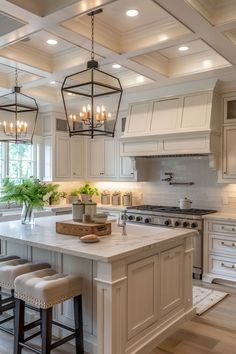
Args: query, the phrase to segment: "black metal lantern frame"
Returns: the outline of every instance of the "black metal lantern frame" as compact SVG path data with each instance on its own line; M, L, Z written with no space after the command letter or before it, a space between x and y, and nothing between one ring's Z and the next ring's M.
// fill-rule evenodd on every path
M87 64L87 69L65 77L61 89L62 98L70 136L77 135L89 136L93 138L96 136L109 136L114 137L116 125L123 91L120 81L118 78L99 69L98 63L94 58L94 15L103 11L100 9L95 12L90 12L92 27L92 36L91 40L92 44L91 59ZM85 98L86 98L90 108L88 119L81 119L81 112L79 112L79 119L71 120L66 102L66 94L78 95L82 106ZM95 102L101 97L105 98L109 98L109 96L113 96L113 105L116 109L112 121L114 126L110 127L109 120L106 119L103 121L97 119L96 104ZM115 102L115 95L117 101Z
M2 134L6 135L0 137L0 142L7 142L28 144L32 144L39 110L38 105L35 99L31 97L20 92L20 88L17 84L17 71L16 73L16 85L13 89L11 93L0 96L0 102L3 101L3 104L0 103L0 111L7 112L12 118L12 122L11 120L12 127L11 131L6 131L6 126L5 129L1 118L2 114L0 113L1 125L3 129ZM27 119L30 124L30 133L27 129L23 132L20 132L19 126L19 122ZM3 115L3 121L5 120Z

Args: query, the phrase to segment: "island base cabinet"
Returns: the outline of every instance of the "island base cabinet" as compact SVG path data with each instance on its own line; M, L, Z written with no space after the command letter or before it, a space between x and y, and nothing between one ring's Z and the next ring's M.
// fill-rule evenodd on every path
M68 274L78 274L82 279L83 313L85 352L92 354L144 354L152 351L158 343L163 340L194 314L194 310L192 306L192 256L193 246L192 237L186 236L158 243L133 254L109 261L105 261L67 254L54 250L46 249L44 244L41 248L30 243L25 244L21 241L2 239L2 253L8 255L14 254L28 259L33 262L48 262L56 271ZM66 325L73 325L72 299L55 307L54 318ZM64 331L54 333L60 336L65 336ZM120 243L126 241L121 239ZM34 319L32 314L30 320Z

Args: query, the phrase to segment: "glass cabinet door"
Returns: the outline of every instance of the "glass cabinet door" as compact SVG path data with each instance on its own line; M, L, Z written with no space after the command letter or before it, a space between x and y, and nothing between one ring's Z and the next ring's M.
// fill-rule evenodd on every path
M224 123L236 123L236 96L232 97L230 97L224 98Z

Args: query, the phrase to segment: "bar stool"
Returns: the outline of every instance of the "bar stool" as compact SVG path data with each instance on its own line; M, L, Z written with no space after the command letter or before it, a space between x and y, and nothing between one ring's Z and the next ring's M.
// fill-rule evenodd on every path
M51 269L44 269L31 273L22 275L16 278L14 282L16 303L15 312L15 326L14 349L14 354L22 354L22 348L29 349L36 353L43 354L50 354L52 350L69 341L75 338L76 350L76 354L84 354L83 333L82 308L82 288L81 279L75 275L67 275L58 273ZM74 305L74 313L75 329L52 320L52 310L54 305L59 304L67 300L73 298ZM40 309L41 317L41 322L37 324L41 326L40 331L25 339L25 332L31 324L24 326L25 305L29 305ZM57 341L52 343L52 324L72 332L73 333ZM41 351L27 343L27 342L41 333L42 340Z
M15 318L14 317L15 300L14 293L14 281L16 277L23 274L50 267L50 265L46 263L42 263L34 264L28 261L29 260L22 259L16 256L10 256L6 257L2 257L0 260L0 287L1 291L0 308L0 314L2 315L3 313L12 309L14 314L5 318L0 321L0 329L8 333L13 334L13 330L2 326L5 323ZM10 290L10 294L5 291ZM5 292L1 289L4 288Z

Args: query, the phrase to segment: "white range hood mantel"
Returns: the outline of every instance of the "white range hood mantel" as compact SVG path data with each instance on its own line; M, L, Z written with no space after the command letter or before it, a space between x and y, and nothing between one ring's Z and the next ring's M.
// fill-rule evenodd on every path
M210 155L210 166L216 169L216 163L218 159L220 136L220 97L213 89L205 91L169 97L159 98L155 100L138 102L130 104L124 135L121 138L121 156L131 156L135 157L142 156L165 156L188 155Z

